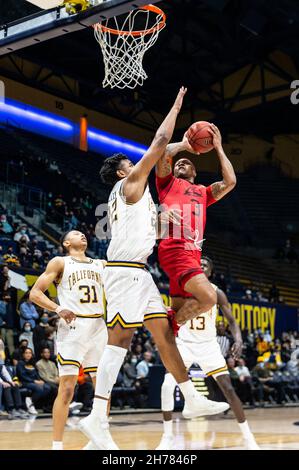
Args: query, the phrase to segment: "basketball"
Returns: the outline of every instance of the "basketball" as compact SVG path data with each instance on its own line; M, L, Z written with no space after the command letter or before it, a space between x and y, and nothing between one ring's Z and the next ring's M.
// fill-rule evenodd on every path
M191 125L187 132L187 137L190 144L195 151L201 153L206 153L210 151L214 148L213 143L213 139L209 131L211 127L210 123L206 121L198 121Z

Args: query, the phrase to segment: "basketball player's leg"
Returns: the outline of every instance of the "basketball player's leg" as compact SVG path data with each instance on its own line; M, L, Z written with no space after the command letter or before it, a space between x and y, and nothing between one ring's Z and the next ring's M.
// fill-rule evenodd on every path
M246 420L242 404L240 400L233 387L229 374L223 374L225 375L220 375L214 378L222 391L230 406L239 424L240 423L244 423Z
M95 447L100 450L119 450L113 439L109 431L108 416L112 389L116 381L118 374L126 355L136 328L124 328L118 323L108 329L108 343L105 347L98 366L93 407L90 415L81 421L79 425L80 430L90 439Z
M183 324L197 316L210 310L217 302L217 295L211 284L203 273L197 273L183 284L184 291L192 295L192 298L185 298L182 306L178 309L179 302L182 304L181 298L173 298L172 303L173 309L177 312L175 316L176 321L180 324Z
M151 333L157 346L162 361L167 371L173 375L185 399L185 407L183 413L185 412L187 417L192 417L215 414L225 411L228 407L226 403L219 403L208 400L197 392L192 382L189 378L187 371L181 356L178 350L173 332L168 320L165 318L146 320L145 326Z
M225 396L237 420L245 441L246 447L252 449L258 449L255 439L249 428L243 409L242 404L233 387L227 367L226 362L221 352L220 347L215 337L214 339L198 346L199 364L206 375L213 377Z
M161 389L161 405L163 416L163 434L160 442L156 450L169 450L173 449L174 441L173 427L173 423L172 416L174 408L174 393L177 383L175 379L168 371L165 375L163 383ZM191 366L197 359L185 344L177 342L177 346L180 354L183 360L186 370L188 370Z
M257 444L254 436L250 429L249 425L246 419L242 404L234 389L229 375L225 374L214 377L217 383L222 391L230 406L238 422L240 429L242 433L246 448L250 450L257 450L260 448Z
M62 449L62 443L64 431L68 416L69 410L69 406L73 398L75 387L77 383L78 377L78 368L74 368L73 370L69 370L70 375L66 375L60 376L59 386L58 393L53 406L53 449L57 450ZM72 367L70 366L64 366L67 367Z

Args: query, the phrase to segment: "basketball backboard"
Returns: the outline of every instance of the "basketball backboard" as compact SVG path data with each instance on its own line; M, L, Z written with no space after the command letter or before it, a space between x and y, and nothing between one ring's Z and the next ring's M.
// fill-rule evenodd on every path
M26 0L27 2L32 4L42 9L46 9L44 10L55 8L59 6L63 3L63 0Z
M54 8L45 10L33 15L18 20L0 27L0 56L11 53L20 49L46 41L50 39L87 28L100 21L116 16L121 15L129 11L148 4L149 0L94 0L84 1L74 0L74 3L88 3L88 8L75 14L70 14L63 2L59 2L59 6L56 5L59 0L30 0L30 3L49 5L54 2ZM160 0L150 0L153 5Z

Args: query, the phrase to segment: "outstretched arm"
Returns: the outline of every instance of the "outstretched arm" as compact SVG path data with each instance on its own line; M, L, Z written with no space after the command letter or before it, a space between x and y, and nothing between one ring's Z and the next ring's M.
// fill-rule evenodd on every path
M64 268L64 261L62 257L54 257L48 264L45 272L39 277L31 290L30 295L30 300L41 307L51 311L55 312L68 323L70 323L77 318L74 313L68 310L62 308L54 302L47 297L44 293L50 286L54 281L60 278L63 272Z
M231 308L226 295L221 289L217 289L217 303L222 312L224 316L228 321L231 333L234 339L234 343L232 347L232 353L234 358L237 359L241 356L243 344L241 333L241 331L233 315L232 316Z
M150 147L140 161L136 165L124 182L123 189L123 193L128 203L136 203L142 197L148 177L152 169L164 153L167 145L171 139L175 126L176 120L181 108L187 89L182 87L179 92L173 106L165 119L157 131L152 143Z
M186 134L181 142L168 144L164 153L157 163L156 168L156 173L158 177L163 178L169 175L172 171L172 160L179 152L186 151L198 154L192 148L188 141Z
M211 136L212 134L214 147L216 151L220 162L223 180L222 181L216 182L211 185L212 195L215 200L219 200L231 191L235 187L236 183L236 176L233 167L231 163L227 157L222 146L222 141L221 134L218 128L213 124L210 132Z

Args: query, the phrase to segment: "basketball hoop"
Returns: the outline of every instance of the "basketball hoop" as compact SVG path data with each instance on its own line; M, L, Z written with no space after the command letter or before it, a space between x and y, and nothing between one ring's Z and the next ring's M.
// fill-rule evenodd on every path
M103 87L119 88L121 89L128 88L133 89L138 85L142 86L144 81L148 78L146 73L143 68L143 58L146 51L155 44L159 34L166 24L166 15L161 9L153 5L148 5L129 12L125 19L114 17L94 25L95 36L100 46L102 51L105 69L105 77L103 83Z

